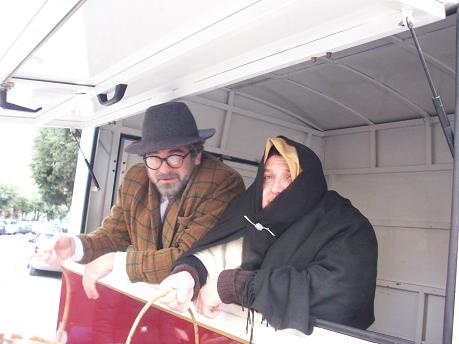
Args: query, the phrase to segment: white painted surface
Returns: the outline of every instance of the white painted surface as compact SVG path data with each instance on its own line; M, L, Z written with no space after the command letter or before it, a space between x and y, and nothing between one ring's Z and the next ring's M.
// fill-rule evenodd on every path
M336 52L405 30L399 24L406 15L411 15L418 26L443 18L443 5L435 0L402 1L398 0L348 0L320 2L296 0L283 1L267 0L262 1L244 0L217 3L209 0L171 2L139 0L127 2L104 1L88 2L32 57L44 59L38 67L25 65L18 70L17 76L80 83L88 86L84 95L78 94L77 87L63 100L48 101L39 95L50 91L49 85L35 85L32 101L22 100L21 105L32 107L30 102L40 102L44 108L38 115L13 111L0 111L0 119L11 121L13 117L24 122L81 127L97 126L135 114L154 104L211 90L295 64L331 52ZM108 93L119 83L129 84L124 100L108 108L98 104L94 96L99 93ZM337 84L338 93L323 94L326 101L323 105L332 112L348 110L351 114L365 111L347 106ZM86 117L80 107L85 103L94 106L95 111ZM360 86L367 91L371 89L357 80L353 87ZM4 58L19 59L19 54L10 54ZM22 87L19 83L13 93L21 92ZM26 41L30 48L34 46L32 39ZM342 82L349 82L349 77L343 77ZM379 96L382 91L377 88L375 94ZM396 102L382 102L388 106ZM311 115L318 120L316 112ZM328 126L333 122L330 116Z

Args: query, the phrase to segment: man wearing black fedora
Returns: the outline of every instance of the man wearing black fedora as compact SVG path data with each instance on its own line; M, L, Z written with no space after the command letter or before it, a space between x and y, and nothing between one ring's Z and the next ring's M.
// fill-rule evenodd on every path
M141 140L128 146L125 151L143 156L144 164L136 164L128 170L119 189L117 201L100 227L91 233L77 236L63 236L57 239L51 248L41 253L41 257L50 264L58 267L67 258L86 264L83 280L83 285L89 298L98 298L95 282L112 271L129 278L133 282L141 281L153 283L159 283L167 276L174 261L187 250L212 227L230 202L244 190L244 184L239 174L203 150L203 142L215 134L215 129L204 129L198 130L193 116L188 107L182 102L170 102L148 108L143 123ZM129 246L133 247L126 252Z

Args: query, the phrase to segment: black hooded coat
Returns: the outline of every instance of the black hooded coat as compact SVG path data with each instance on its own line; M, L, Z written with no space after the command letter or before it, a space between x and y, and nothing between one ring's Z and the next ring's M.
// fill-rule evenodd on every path
M242 269L252 271L245 285L244 305L261 313L271 326L277 329L293 328L308 334L312 332L314 319L318 318L366 330L374 322L374 300L377 265L377 243L374 231L370 223L349 201L333 191L328 191L320 160L313 151L303 145L282 137L286 142L296 148L302 171L286 189L265 208L261 208L264 169L264 165L260 164L254 183L232 203L214 227L173 265L185 263L191 265L198 271L201 286L206 283L207 270L193 254L213 246L222 244L243 237ZM275 237L266 230L258 230L243 217L248 217L254 224L259 223L274 233Z

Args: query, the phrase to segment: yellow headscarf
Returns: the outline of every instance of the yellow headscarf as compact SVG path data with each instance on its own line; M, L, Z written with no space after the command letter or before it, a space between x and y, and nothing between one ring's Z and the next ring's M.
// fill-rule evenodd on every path
M270 150L274 146L281 155L286 161L289 167L290 172L292 180L293 181L302 171L299 161L298 155L295 147L287 144L287 143L284 139L277 137L273 138L268 138L265 148L264 155L264 162L265 164Z

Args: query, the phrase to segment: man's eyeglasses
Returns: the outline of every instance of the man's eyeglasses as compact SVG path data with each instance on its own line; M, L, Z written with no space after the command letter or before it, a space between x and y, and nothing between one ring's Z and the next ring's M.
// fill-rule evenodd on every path
M174 154L168 156L164 158L157 156L151 155L153 156L144 156L143 159L147 167L153 170L155 170L159 169L164 161L166 162L169 167L174 168L179 168L183 165L184 159L192 152L190 151L184 155Z

